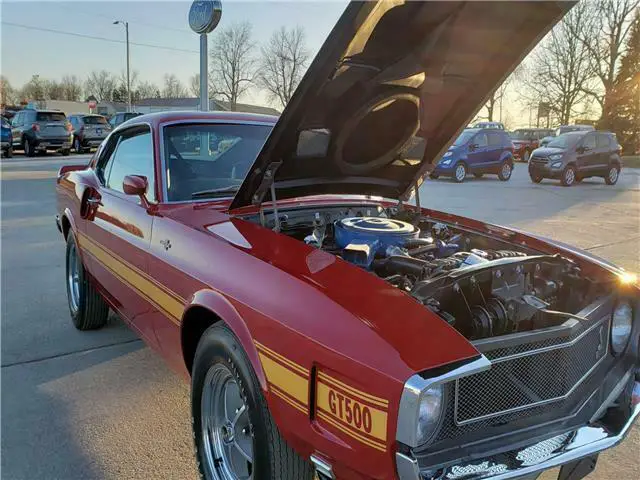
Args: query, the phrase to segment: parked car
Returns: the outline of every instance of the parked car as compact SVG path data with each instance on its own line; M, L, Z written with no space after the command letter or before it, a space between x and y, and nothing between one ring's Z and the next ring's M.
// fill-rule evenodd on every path
M528 128L526 129L517 129L509 134L512 140L514 147L514 158L516 161L521 160L525 162L528 162L531 152L539 147L540 140L545 137L553 134L553 130L549 129Z
M112 129L128 120L136 117L141 115L141 113L133 112L118 112L111 117L108 122L111 125Z
M500 122L486 121L488 122L479 122L475 124L473 128L492 129L496 129L505 130L504 124Z
M513 168L513 145L511 139L505 130L470 128L464 130L461 134L453 143L437 164L429 176L435 180L441 176L451 177L455 182L460 183L464 181L468 173L473 173L475 177L479 178L486 174L497 174L499 179L507 182L511 176Z
M68 155L70 151L71 141L70 125L67 121L65 114L59 111L29 109L25 109L18 112L12 119L12 137L13 149L23 149L26 156L33 157L36 153L54 150L64 155Z
M547 469L562 467L563 478L579 479L592 470L598 453L621 442L639 414L640 292L631 275L587 252L516 230L415 206L406 202L432 164L488 94L572 6L567 2L459 2L349 3L280 118L232 112L166 112L137 117L113 130L88 165L63 166L57 178L57 224L66 242L65 283L73 325L81 331L103 327L111 307L176 369L190 379L192 422L198 469L204 479L325 480L332 478L421 480L438 478L497 479L532 477ZM405 149L417 134L427 140L421 158L406 157ZM476 38L491 38L491 50L478 55ZM436 81L423 72L449 72ZM209 148L193 149L193 136Z
M578 131L593 131L596 129L591 125L578 124L574 125L564 125L557 128L554 133L541 139L540 144L541 147L546 146L553 138L563 134Z
M72 133L73 137L72 144L76 153L82 153L93 148L97 148L106 137L112 128L109 124L104 116L95 114L73 114L69 116L69 121L72 126Z
M607 185L613 185L617 183L622 166L622 162L620 154L621 148L617 141L615 134L608 132L575 131L560 135L552 140L547 146L534 150L529 163L529 174L532 181L537 184L544 178L560 179L563 186L570 186L585 178L597 176L603 177Z
M4 117L0 117L0 139L3 156L8 158L12 157L13 152L11 126L8 120Z

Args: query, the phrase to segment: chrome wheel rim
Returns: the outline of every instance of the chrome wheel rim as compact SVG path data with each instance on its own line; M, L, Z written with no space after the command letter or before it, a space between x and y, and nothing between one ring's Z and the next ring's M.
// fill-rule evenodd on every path
M79 274L80 264L75 244L71 244L69 253L67 279L69 294L70 305L73 312L77 312L79 305L79 300L80 296L79 289Z
M575 179L575 174L574 170L570 168L571 169L568 169L565 175L565 179L566 183L570 185L574 183Z
M508 163L504 163L502 167L502 176L505 178L509 178L511 174L511 167Z
M460 181L464 180L464 179L466 175L466 171L464 165L461 164L456 167L455 174L457 180Z
M238 385L230 370L222 364L216 364L210 368L206 375L202 392L201 403L201 431L204 462L204 468L207 478L218 480L253 480L253 430L250 422L248 408L243 399Z
M617 180L618 176L618 172L617 168L613 167L612 167L609 172L609 179L611 183L615 183Z

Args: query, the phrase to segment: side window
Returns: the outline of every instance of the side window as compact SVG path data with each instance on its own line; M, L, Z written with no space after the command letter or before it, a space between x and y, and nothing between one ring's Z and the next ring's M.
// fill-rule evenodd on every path
M487 147L488 143L487 137L486 133L480 133L475 136L474 141L473 143L477 144L478 148L483 148Z
M13 118L11 123L13 127L16 127L21 125L21 119L23 115L23 113L22 112L18 112Z
M501 133L496 132L491 132L487 134L488 138L488 145L492 147L498 147L502 146L503 142Z
M594 150L596 147L596 139L594 134L591 134L584 137L582 144L583 146L589 148L587 149Z
M141 132L139 130L134 133L125 132L120 135L108 161L105 177L106 179L106 186L116 191L123 192L123 181L125 176L130 175L138 175L146 177L148 181L149 187L147 195L150 201L155 201L155 190L154 159L151 134L148 130Z
M609 135L605 134L597 134L596 136L597 148L600 149L609 149L611 145L610 139Z

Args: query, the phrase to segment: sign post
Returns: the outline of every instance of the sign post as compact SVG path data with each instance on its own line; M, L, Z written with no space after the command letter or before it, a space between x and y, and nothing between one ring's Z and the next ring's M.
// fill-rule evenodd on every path
M207 34L213 31L219 23L222 13L221 0L195 0L190 8L189 17L189 24L191 29L196 33L200 35L200 111L209 111L208 82L208 57Z

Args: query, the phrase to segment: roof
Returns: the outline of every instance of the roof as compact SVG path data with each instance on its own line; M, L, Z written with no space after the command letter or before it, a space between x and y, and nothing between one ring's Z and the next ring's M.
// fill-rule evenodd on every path
M212 120L220 120L239 123L250 122L258 122L263 123L274 124L278 121L278 116L254 114L242 112L236 112L216 111L212 112L190 111L166 111L140 115L127 121L125 125L129 126L144 123L155 125L183 120L203 121Z
M135 107L160 107L183 108L186 110L197 109L200 103L200 99L196 97L182 97L180 98L146 98L135 102ZM235 111L242 112L263 114L270 115L279 115L280 112L270 107L241 103L237 103ZM230 103L222 100L210 99L210 110L215 111L231 111Z

